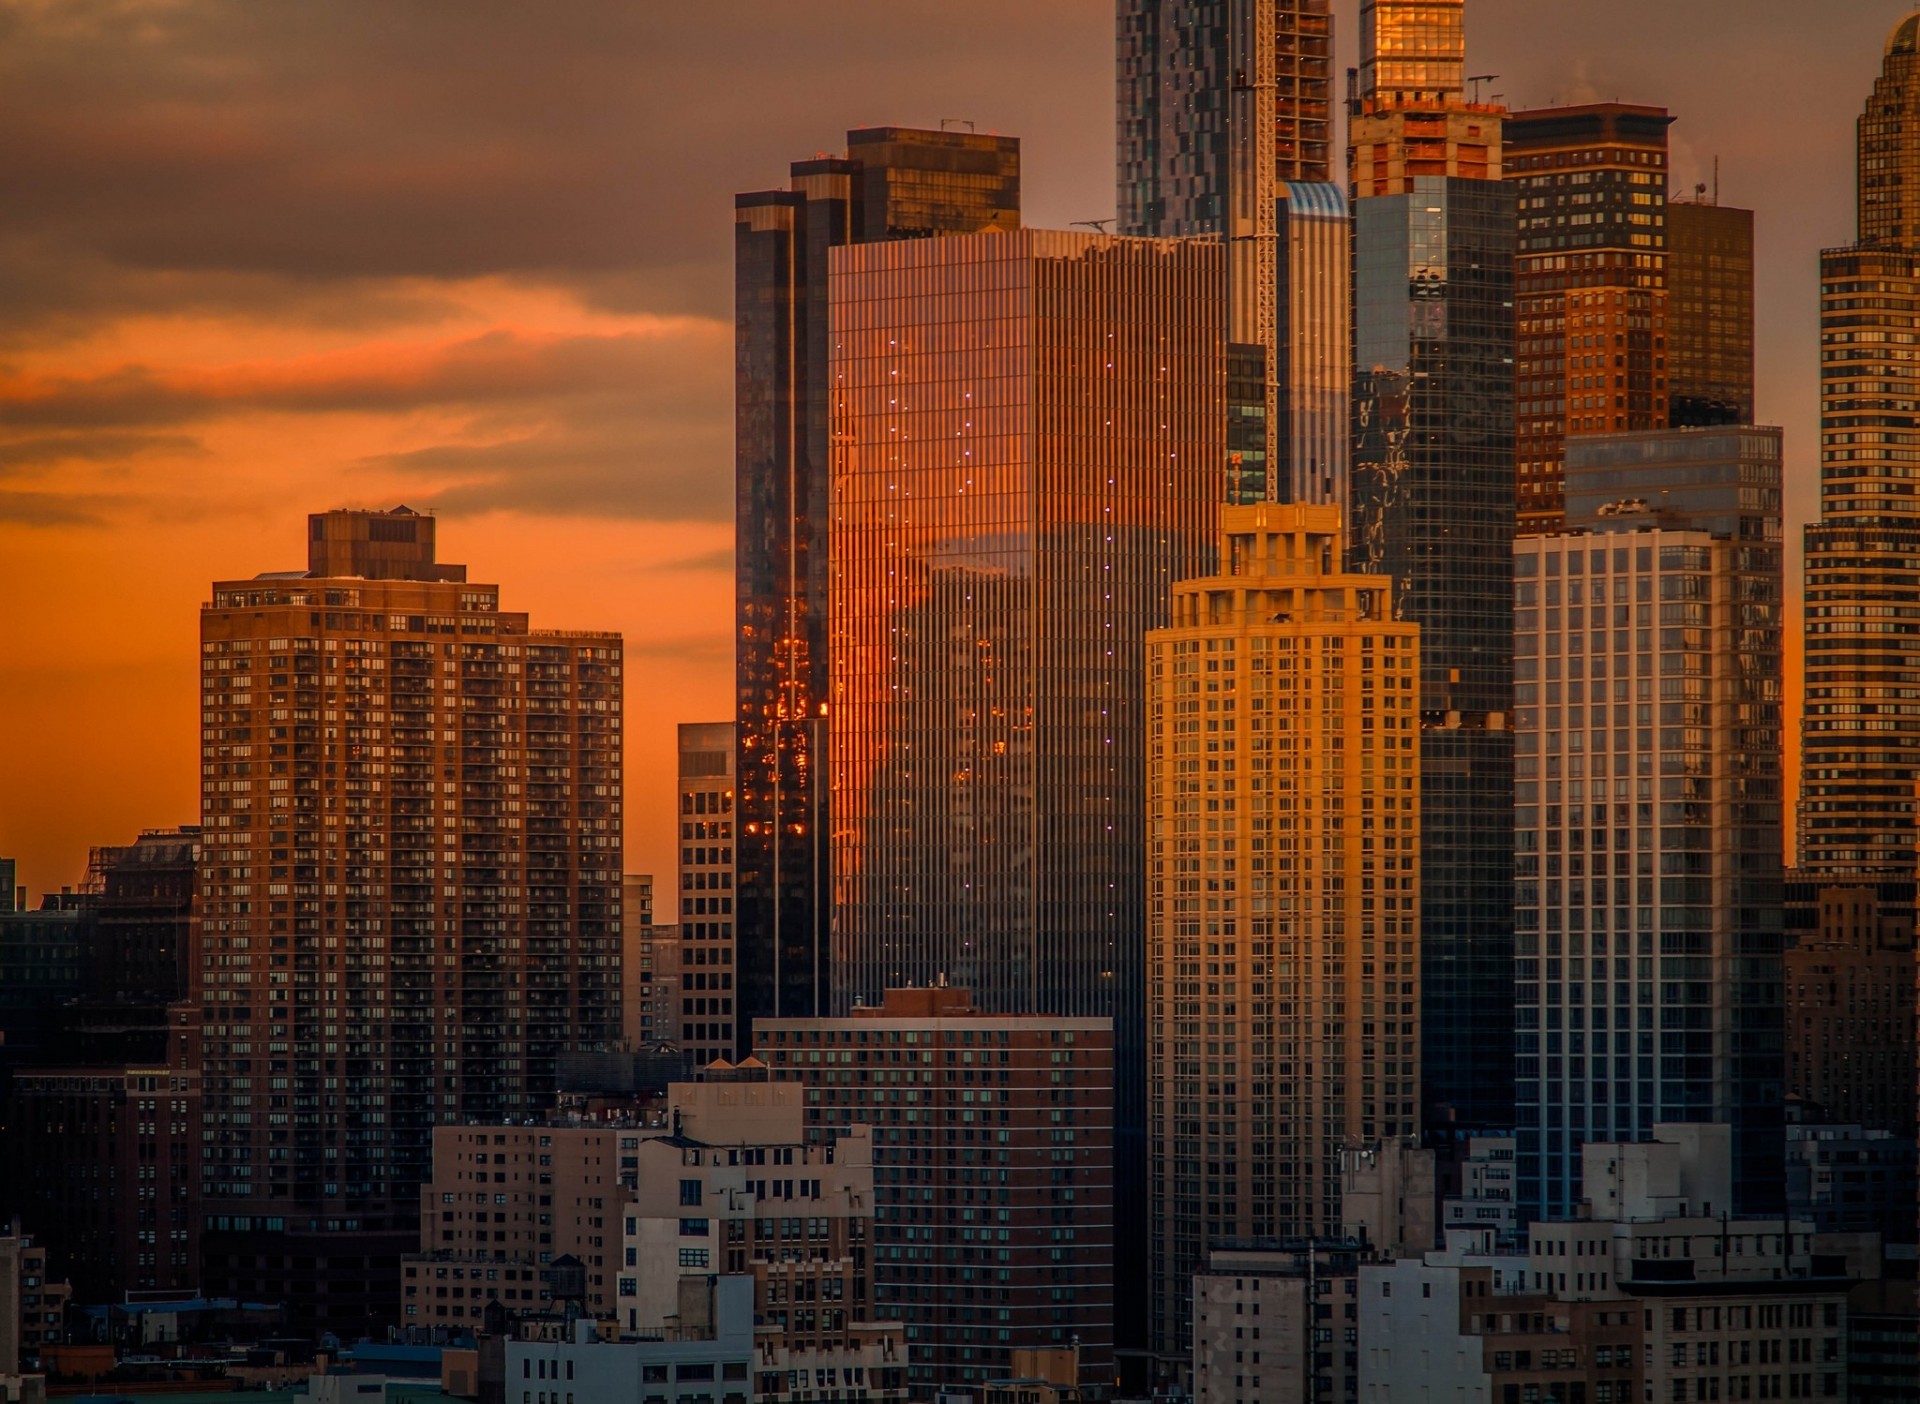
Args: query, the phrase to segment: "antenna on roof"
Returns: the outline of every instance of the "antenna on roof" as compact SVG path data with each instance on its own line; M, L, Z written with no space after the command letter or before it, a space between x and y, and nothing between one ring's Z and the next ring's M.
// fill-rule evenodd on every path
M1482 84L1496 81L1500 75L1491 73L1487 74L1469 76L1466 80L1472 87L1471 102L1477 105L1481 102L1480 88Z
M945 131L949 129L950 125L954 127L964 126L968 131L973 132L978 131L975 123L972 119L952 118L942 117L940 121L940 130Z

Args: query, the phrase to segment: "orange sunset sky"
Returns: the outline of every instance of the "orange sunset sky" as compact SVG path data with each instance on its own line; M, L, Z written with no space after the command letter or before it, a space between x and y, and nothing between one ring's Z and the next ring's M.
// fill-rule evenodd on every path
M731 708L731 193L783 183L787 161L836 147L848 126L961 118L1022 137L1028 222L1053 226L1112 215L1111 0L811 0L574 0L567 4L345 0L314 6L238 0L0 0L0 846L35 893L81 879L88 847L197 818L197 612L211 580L302 567L307 511L404 503L439 514L441 551L547 627L620 629L626 636L629 868L670 874L673 727L728 716ZM1720 172L1722 199L1759 212L1760 418L1787 426L1791 524L1814 509L1817 249L1852 237L1852 125L1902 3L1783 0L1469 0L1470 66L1514 107L1613 97L1671 107L1676 190ZM1352 61L1355 0L1336 1L1343 65Z

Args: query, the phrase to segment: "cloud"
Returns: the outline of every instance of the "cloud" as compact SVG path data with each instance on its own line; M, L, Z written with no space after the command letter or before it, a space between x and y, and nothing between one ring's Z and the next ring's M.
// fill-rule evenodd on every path
M19 527L48 528L100 527L108 524L109 516L93 500L82 496L30 491L0 491L0 524Z
M104 431L98 432L62 433L0 442L0 475L17 474L76 462L113 463L157 453L176 455L199 455L205 452L200 440L190 435Z

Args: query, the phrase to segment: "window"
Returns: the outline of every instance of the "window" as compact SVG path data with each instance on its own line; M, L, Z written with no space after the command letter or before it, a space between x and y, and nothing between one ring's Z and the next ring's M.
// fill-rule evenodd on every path
M680 1202L682 1206L699 1206L702 1202L702 1182L697 1179L681 1179L680 1184Z
M702 1248L681 1248L679 1252L679 1267L704 1268L709 1267L709 1250Z
M680 1222L680 1235L706 1237L709 1233L709 1220L704 1218L682 1218Z

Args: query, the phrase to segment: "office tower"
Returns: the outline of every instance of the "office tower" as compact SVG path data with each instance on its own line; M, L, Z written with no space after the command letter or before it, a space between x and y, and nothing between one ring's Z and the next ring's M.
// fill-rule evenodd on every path
M1561 495L1568 435L1657 429L1668 426L1666 220L1669 114L1662 108L1605 103L1515 113L1505 123L1504 173L1516 186L1518 221L1515 285L1517 405L1515 439L1519 529L1523 532L1556 531L1563 522Z
M755 1021L758 1053L775 1081L804 1081L809 1143L828 1144L862 1122L871 1126L874 1173L873 1292L877 1317L904 1322L910 1352L909 1391L916 1399L940 1384L977 1386L1009 1375L1017 1352L1079 1345L1082 1387L1111 1383L1115 1278L1114 1043L1110 1019L986 1013L963 988L895 989L838 1019Z
M1751 210L1722 205L1704 186L1696 186L1692 199L1673 198L1666 210L1668 312L1667 331L1667 377L1671 424L1676 427L1746 424L1754 422L1754 218Z
M1218 243L1029 231L844 248L833 261L834 394L841 453L834 491L833 615L834 993L838 1013L898 985L965 984L987 1011L1111 1017L1115 1024L1121 1215L1144 1214L1144 631L1165 618L1172 584L1211 565L1223 487L1227 414ZM1145 1283L1144 1242L1123 1243L1122 1283Z
M679 1039L694 1067L734 1055L738 963L736 870L739 817L734 768L737 760L733 723L683 723L678 727L677 816L679 947Z
M1343 501L1346 464L1347 246L1344 199L1331 182L1331 21L1329 0L1261 0L1225 5L1187 0L1118 0L1118 227L1138 236L1221 236L1227 252L1220 292L1227 304L1232 416L1230 496L1234 501L1283 500Z
M1422 1118L1428 1130L1508 1127L1511 1119L1512 799L1512 539L1514 532L1514 186L1502 179L1502 108L1466 100L1461 6L1372 0L1362 8L1363 64L1349 124L1354 233L1354 353L1352 506L1349 559L1355 570L1393 577L1396 616L1421 626Z
M308 569L216 582L201 613L203 726L202 855L191 991L204 1082L204 1288L211 1294L286 1301L295 1321L356 1330L398 1317L398 1253L412 1246L436 1123L533 1115L552 1102L559 1057L618 1040L621 819L621 641L615 633L533 631L525 614L501 611L497 586L467 583L465 567L436 562L433 519L403 509L313 514Z
M1920 643L1902 620L1920 611L1920 504L1911 493L1910 461L1920 440L1911 409L1920 396L1920 366L1908 354L1920 321L1920 218L1914 217L1914 170L1920 166L1920 14L1902 21L1888 40L1881 72L1858 123L1858 240L1821 254L1821 517L1805 533L1805 679L1798 837L1799 866L1834 878L1881 874L1912 878L1915 859L1914 790L1920 771L1920 716L1899 699L1920 684Z
M1791 940L1784 953L1786 1092L1801 1102L1801 1115L1809 1121L1832 1121L1911 1135L1915 1125L1915 949L1912 916L1898 914L1912 899L1889 904L1872 888L1812 884L1813 925L1791 932L1793 901L1810 885L1796 874L1788 882Z
M887 127L849 131L845 155L794 162L790 188L736 196L736 487L737 911L737 1054L744 1051L752 1017L826 1013L818 972L828 944L829 869L826 768L828 502L835 438L828 384L828 254L837 245L1019 227L1019 143L1015 138Z
M1582 1144L1649 1135L1655 1122L1718 1121L1733 1127L1736 1209L1756 1213L1778 1208L1782 1158L1781 855L1780 431L1747 426L1598 436L1570 440L1566 484L1568 534L1516 541L1516 1101L1520 1206L1534 1217L1565 1218L1579 1206Z
M1155 1350L1184 1356L1191 1340L1191 1279L1222 1240L1341 1232L1339 1150L1418 1133L1418 1044L1419 626L1395 618L1390 579L1344 572L1337 507L1271 504L1225 510L1218 575L1183 580L1174 589L1172 622L1149 634L1147 672L1149 1062Z
M622 1042L627 1048L641 1050L680 1043L681 951L678 925L657 925L653 919L653 878L649 875L626 874L623 878L622 923Z

